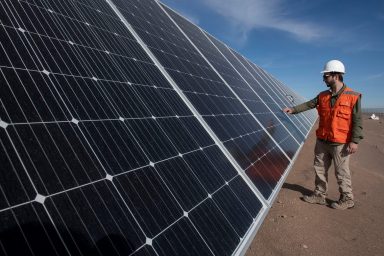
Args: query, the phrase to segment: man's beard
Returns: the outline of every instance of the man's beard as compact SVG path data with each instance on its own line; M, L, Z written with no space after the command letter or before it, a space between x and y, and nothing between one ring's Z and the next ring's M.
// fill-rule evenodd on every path
M334 83L335 82L328 82L330 83L325 82L326 86L330 88L331 88Z

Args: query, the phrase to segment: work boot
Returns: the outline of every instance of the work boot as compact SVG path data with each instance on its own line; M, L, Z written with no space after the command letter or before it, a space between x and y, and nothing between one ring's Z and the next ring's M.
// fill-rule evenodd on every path
M326 204L325 196L320 194L314 193L310 194L312 195L305 195L302 197L303 201L313 204L317 204L324 205Z
M346 197L342 195L341 195L339 200L335 202L332 203L331 206L333 209L344 210L349 209L354 207L354 201L350 198Z

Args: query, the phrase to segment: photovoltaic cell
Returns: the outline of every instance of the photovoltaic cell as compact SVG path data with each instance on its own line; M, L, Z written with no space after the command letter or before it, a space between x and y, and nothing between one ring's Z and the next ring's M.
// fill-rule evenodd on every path
M157 252L161 255L176 255L174 256L183 255L213 255L213 252L209 248L207 244L202 240L201 234L197 233L195 228L191 222L184 218L178 222L164 232L155 240L153 245Z
M133 172L131 172L117 176L114 182L122 195L126 202L146 234L148 234L152 237L158 234L164 229L183 216L182 208L180 207L164 182L162 177L155 168L149 166Z
M241 201L244 206L252 217L255 218L258 216L260 209L262 206L260 202L253 196L253 192L250 190L248 186L244 186L243 184L244 184L243 180L238 176L236 177L230 181L229 185L231 188L233 192Z
M91 185L62 193L49 197L45 203L47 210L51 215L55 224L60 227L59 232L70 252L74 254L88 254L88 248L84 246L76 239L74 234L81 234L97 255L97 252L102 255L107 253L103 247L109 248L112 255L117 255L122 253L129 254L133 252L145 243L145 235L135 221L131 214L127 214L127 210L122 200L118 195L112 184L107 181L100 181Z
M69 113L65 110L63 108L55 98L55 94L50 87L49 77L36 70L20 70L5 68L1 70L1 76L0 80L2 85L2 89L5 95L9 95L9 97L2 97L1 100L3 107L9 111L3 113L3 120L6 122L13 122L20 123L45 121L64 120L70 117Z
M94 153L98 156L99 161L102 163L106 173L113 175L135 169L148 164L149 160L132 135L125 124L119 120L102 120L104 121L92 122L83 122L79 123L79 127L84 131L84 135L88 140L89 144L93 149Z
M52 224L46 211L39 203L34 202L32 203L18 206L9 210L0 212L1 230L0 234L1 248L1 255L29 255L33 254L38 255L68 255L68 251L57 231L57 227ZM81 237L74 234L74 238L78 239Z
M2 183L0 187L1 188L0 201L0 205L1 209L2 209L17 205L30 200L34 199L34 190L29 178L23 170L23 167L19 161L17 154L14 150L11 143L4 130L0 130L0 145L1 143L0 152L1 161L0 174L0 179ZM12 186L6 186L2 184L12 184Z
M90 182L104 178L104 172L101 166L92 153L89 146L81 135L79 129L73 124L66 122L61 124L56 123L34 124L25 125L21 124L10 125L7 129L9 137L23 162L24 167L32 180L38 193L45 195L56 193L63 190L67 190Z
M212 199L204 201L196 210L192 212L190 217L193 223L197 223L195 225L200 232L202 236L207 242L209 247L212 248L214 255L228 255L228 252L234 251L237 245L240 241L240 237L232 227L228 220L224 218L219 209L215 204ZM204 218L204 216L210 216L213 218Z
M0 255L228 255L240 253L240 249L267 212L268 200L275 194L293 155L298 149L297 142L293 143L292 155L280 138L288 136L280 124L275 128L266 125L260 116L248 111L244 100L253 101L262 106L260 98L249 99L239 92L246 87L239 77L225 65L222 74L209 63L222 64L223 59L211 54L208 62L168 16L157 1L85 0L2 0L0 4L0 174ZM289 90L273 78L267 77L274 86L275 94L284 95ZM315 119L306 116L307 127ZM302 100L298 95L290 92L296 100Z

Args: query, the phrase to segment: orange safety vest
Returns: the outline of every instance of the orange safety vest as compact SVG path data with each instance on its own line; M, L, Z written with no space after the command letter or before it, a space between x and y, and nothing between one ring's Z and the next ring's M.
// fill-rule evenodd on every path
M318 97L318 101L317 110L320 118L318 130L317 128L316 132L317 138L328 141L339 143L346 143L351 141L352 129L352 117L353 109L357 101L361 95L360 93L352 91L352 89L346 87L342 93L340 94L333 107L331 107L331 97L332 93L328 90L320 93Z

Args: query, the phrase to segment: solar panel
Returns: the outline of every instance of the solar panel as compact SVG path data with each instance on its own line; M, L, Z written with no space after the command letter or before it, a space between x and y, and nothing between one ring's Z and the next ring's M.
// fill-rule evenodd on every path
M313 115L290 120L276 111L285 101L283 95L290 92L296 100L303 100L268 74L270 89L265 90L250 68L251 63L244 59L235 63L219 52L206 55L208 49L217 49L200 30L204 42L194 42L196 34L187 35L190 28L196 28L156 1L90 0L2 0L0 4L0 198L0 255L229 255L242 253L260 225L280 187L306 134L314 120ZM242 57L230 49L232 56Z
M286 127L290 122L283 123L279 120L287 118L281 113L281 108L272 102L269 102L268 96L257 83L258 81L254 79L248 71L236 58L226 46L209 35L205 36L201 30L178 15L169 9L164 7L180 27L203 54L231 88L234 92L245 104L254 117L257 118L266 129L279 144L283 148L285 153L291 157L296 151L304 137L293 125Z
M246 61L252 67L248 70L255 71L256 75L261 77L261 81L268 81L270 86L263 88L272 89L273 92L269 95L275 95L279 98L282 103L281 107L290 106L296 105L304 102L305 100L301 98L294 92L288 88L283 84L275 78L270 75L264 70L258 67L253 63ZM311 110L306 112L305 112L291 116L289 116L296 125L306 134L308 133L313 123L317 117L317 114L315 110ZM313 120L309 121L308 118L309 114L315 117Z
M298 115L290 116L282 114L281 109L287 106L287 102L283 102L281 98L288 98L285 95L281 96L275 90L275 84L268 74L260 68L252 67L249 62L239 54L232 50L228 49L236 58L243 66L250 75L247 80L254 91L259 93L259 95L264 95L261 97L266 99L266 104L269 104L271 108L287 128L298 141L302 142L303 138L301 135L306 134L309 130L310 127L307 126L307 122L302 120L302 115Z

